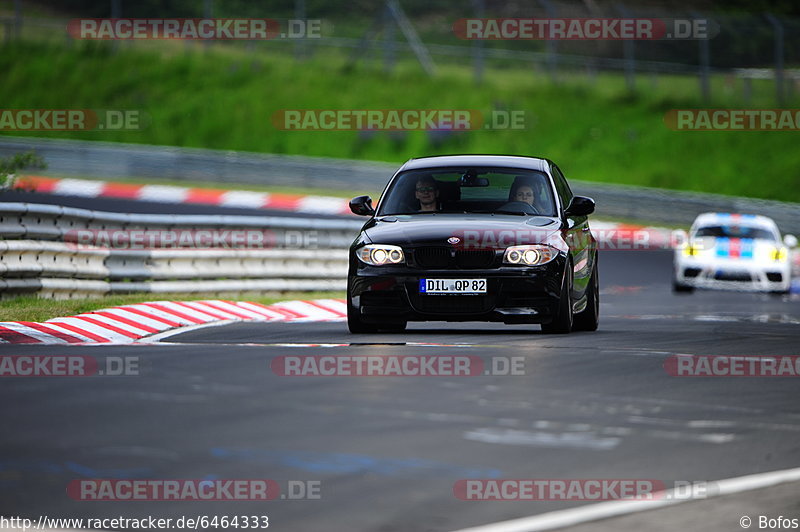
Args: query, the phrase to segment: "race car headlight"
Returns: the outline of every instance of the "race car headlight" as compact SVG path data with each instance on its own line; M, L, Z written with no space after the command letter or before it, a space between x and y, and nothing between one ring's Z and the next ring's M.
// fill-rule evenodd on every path
M684 256L698 256L702 250L702 248L696 244L689 244L683 247L683 252Z
M779 262L785 262L788 257L788 250L785 246L780 248L776 248L772 250L771 255L772 260Z
M503 263L507 264L531 266L545 264L556 258L558 251L547 245L540 244L538 245L525 245L508 247L505 251L503 259Z
M404 255L403 250L399 246L387 245L366 245L356 250L356 255L360 261L367 264L377 266L388 264L398 264L404 262Z

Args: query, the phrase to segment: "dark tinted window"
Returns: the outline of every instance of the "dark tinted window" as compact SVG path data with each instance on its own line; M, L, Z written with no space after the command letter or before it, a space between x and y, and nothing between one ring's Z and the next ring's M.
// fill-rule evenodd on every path
M421 189L423 194L429 193L428 189L433 185L437 195L437 212L466 213L492 213L504 208L515 213L555 216L555 202L549 179L546 174L538 171L521 169L488 167L437 168L408 171L401 174L394 180L381 203L379 215L402 214L415 214L420 212L421 206L417 189ZM524 206L517 198L522 198L532 209Z
M736 238L776 240L776 238L771 231L761 228L746 226L726 225L724 226L708 226L699 228L695 234L696 237Z

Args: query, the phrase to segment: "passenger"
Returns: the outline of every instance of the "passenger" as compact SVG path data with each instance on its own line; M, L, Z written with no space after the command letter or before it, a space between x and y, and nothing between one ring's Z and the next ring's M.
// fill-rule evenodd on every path
M439 191L436 180L431 175L423 175L417 181L415 187L415 196L420 205L419 212L433 212L438 211L439 207L438 205Z

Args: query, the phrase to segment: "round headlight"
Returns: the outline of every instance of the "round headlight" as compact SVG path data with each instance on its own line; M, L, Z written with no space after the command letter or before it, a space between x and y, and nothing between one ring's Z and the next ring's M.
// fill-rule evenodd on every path
M379 248L372 251L372 261L377 264L381 264L385 263L387 258L387 254L385 250Z
M539 259L539 253L535 250L530 249L525 251L523 256L524 262L530 265L536 264Z
M531 266L537 266L548 263L554 259L557 255L557 250L545 244L532 244L528 245L511 246L507 248L503 258L504 263L509 264Z

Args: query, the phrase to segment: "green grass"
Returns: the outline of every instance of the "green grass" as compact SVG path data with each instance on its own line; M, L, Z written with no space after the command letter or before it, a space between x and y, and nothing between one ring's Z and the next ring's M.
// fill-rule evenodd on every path
M556 84L545 73L517 67L487 69L483 85L474 85L469 67L441 64L437 78L428 78L414 61L401 60L389 75L377 65L364 61L348 67L345 55L319 49L312 59L297 61L283 51L292 49L281 44L259 46L251 50L239 45L218 45L209 50L180 43L146 43L142 46L119 46L116 52L104 44L77 42L70 47L25 43L5 44L0 55L0 69L4 74L0 92L4 108L50 108L139 109L149 115L149 128L135 132L52 132L47 136L139 143L402 162L411 157L448 153L506 153L547 156L560 164L567 178L800 201L796 174L800 161L796 132L675 132L664 126L663 117L668 109L705 107L699 98L696 77L640 75L636 93L627 92L622 75L599 74L593 83L583 74L563 74ZM431 109L524 110L528 126L522 130L477 130L458 134L437 145L426 132L417 131L391 136L383 132L370 137L351 131L280 131L270 121L274 113L282 109L352 109L420 108ZM741 82L717 75L712 80L713 107L742 107ZM772 84L755 81L752 108L774 108ZM360 190L360 183L353 182L345 196ZM797 100L786 105L800 107Z
M56 317L69 316L115 306L161 300L182 301L190 301L208 299L220 299L219 294L136 294L105 296L87 299L80 299L58 300L39 298L35 296L24 296L3 300L0 304L3 321L24 321L41 322ZM257 295L245 295L235 296L237 300L270 304L280 301L300 299L345 298L345 292L276 292Z

